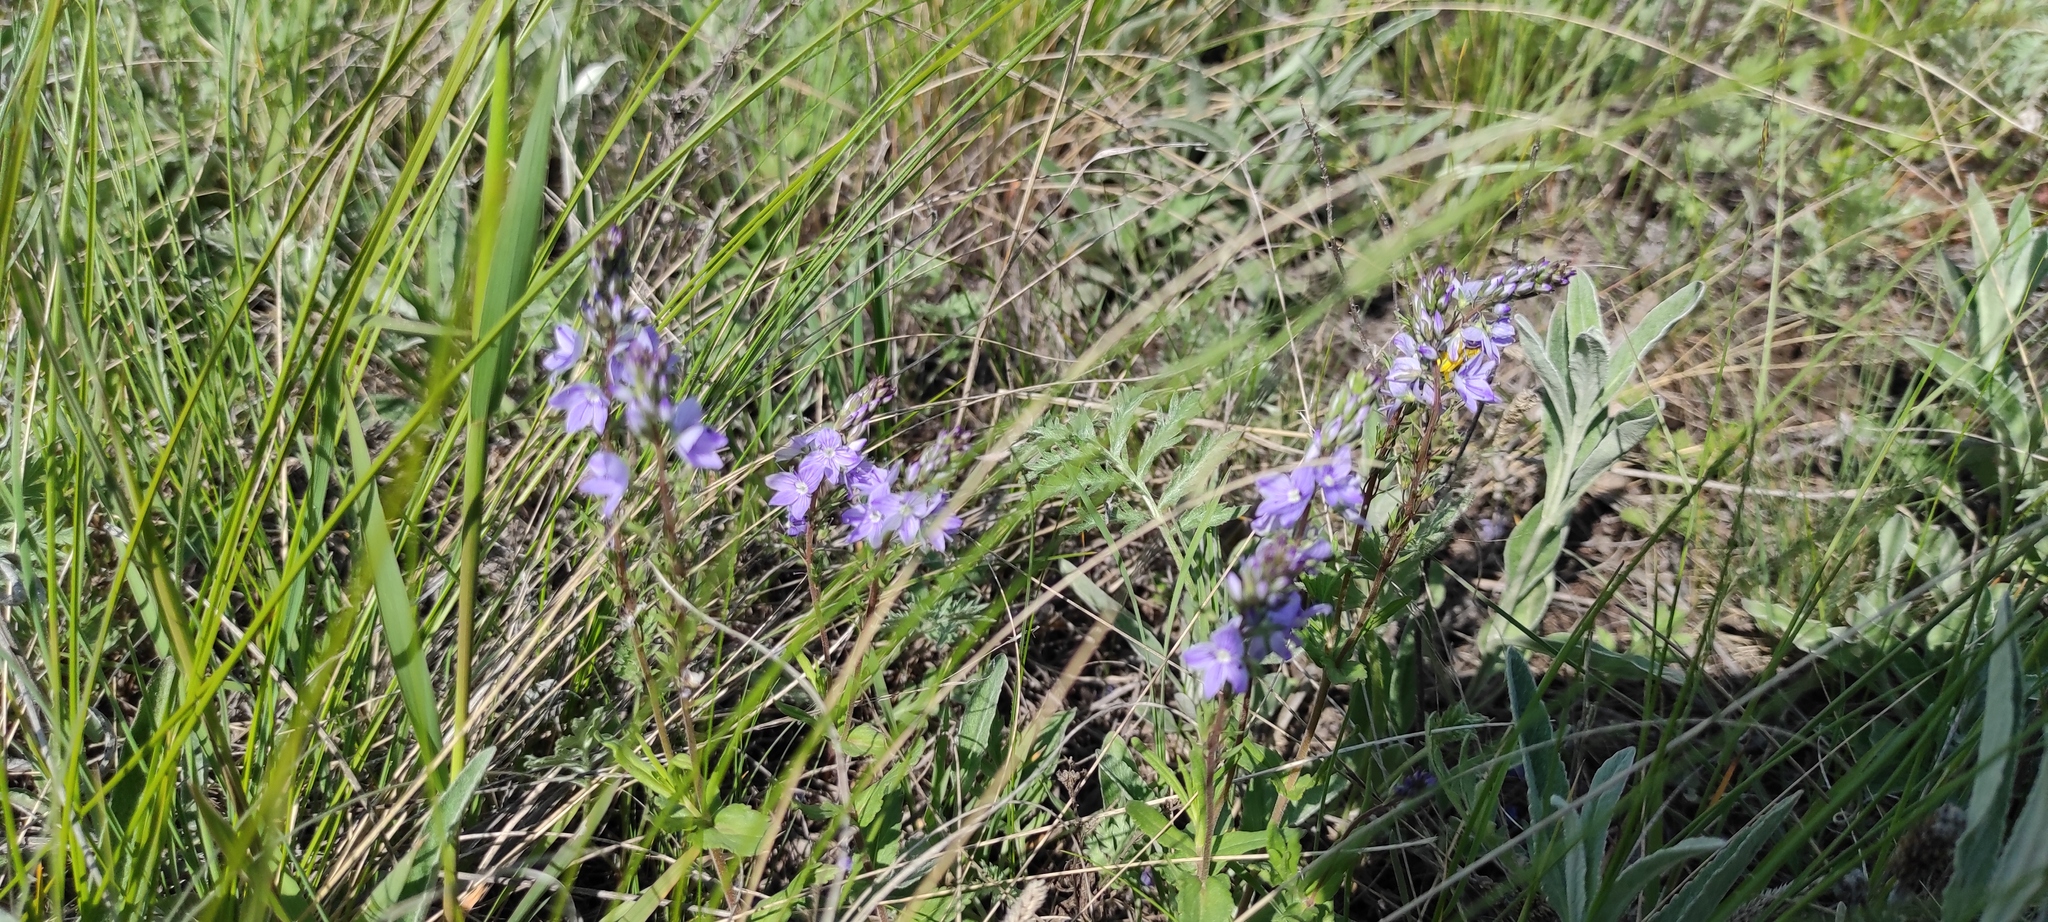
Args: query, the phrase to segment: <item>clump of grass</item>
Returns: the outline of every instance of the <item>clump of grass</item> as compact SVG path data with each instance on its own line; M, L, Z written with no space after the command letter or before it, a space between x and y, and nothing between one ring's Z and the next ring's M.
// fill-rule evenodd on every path
M1661 3L1538 8L1089 4L334 7L266 2L96 7L47 1L0 15L0 265L6 272L0 693L9 917L744 918L1528 918L1704 920L1754 914L2019 919L2039 905L2041 508L2039 171L2041 10L2032 2L1809 9ZM1518 291L1519 335L1468 282L1548 257L1581 269L1570 297ZM586 304L630 311L633 338L577 324Z

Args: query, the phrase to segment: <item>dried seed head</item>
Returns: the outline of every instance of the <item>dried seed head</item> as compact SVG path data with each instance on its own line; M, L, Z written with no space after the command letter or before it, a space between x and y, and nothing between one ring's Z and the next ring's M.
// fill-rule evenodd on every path
M1889 875L1903 891L1937 892L1946 882L1951 870L1954 846L1967 824L1967 816L1961 808L1953 804L1944 804L1901 838L1892 854L1888 867Z
M1826 899L1830 902L1853 907L1862 905L1868 901L1870 885L1868 873L1859 866L1837 881L1831 888Z

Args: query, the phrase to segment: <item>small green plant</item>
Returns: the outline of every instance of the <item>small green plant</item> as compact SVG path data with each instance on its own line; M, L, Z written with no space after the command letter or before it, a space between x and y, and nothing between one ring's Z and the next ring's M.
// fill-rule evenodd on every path
M1545 491L1535 508L1511 531L1506 544L1499 614L1481 630L1482 651L1497 652L1513 639L1515 629L1534 635L1553 595L1553 575L1573 512L1593 481L1642 440L1658 422L1661 404L1655 395L1648 395L1617 411L1612 407L1625 391L1645 354L1679 321L1697 306L1705 289L1695 282L1663 300L1614 345L1603 331L1595 284L1583 273L1573 279L1561 310L1554 311L1547 335L1541 335L1523 318L1516 318L1523 352L1540 379L1543 418Z
M2037 382L2015 354L2014 337L2028 315L2030 296L2048 274L2048 227L2036 227L2024 195L2014 197L2001 230L1994 207L1973 183L1967 209L1977 267L1973 277L1967 277L1944 257L1940 263L1950 300L1957 308L1963 351L1913 337L1907 341L1930 362L1937 377L1967 397L1967 406L1983 414L1993 433L1987 444L1974 441L1964 447L1963 460L1983 482L2007 485L2005 501L2027 511L2042 500L2041 459L2045 434ZM1973 431L1966 414L1937 405L1928 410L1955 432Z
M1984 671L1983 708L1974 778L1966 810L1966 826L1955 844L1953 871L1943 896L1943 922L2015 922L2048 895L2048 759L2042 759L2026 803L2006 835L2024 720L2027 692L2010 592L1999 586L1987 600L1993 612L1989 658Z
M1546 902L1566 922L1619 922L1643 893L1682 863L1699 857L1709 860L1659 908L1642 916L1648 922L1706 922L1762 847L1768 844L1797 801L1795 796L1777 802L1730 839L1696 836L1671 843L1626 862L1609 860L1610 830L1636 759L1636 748L1628 746L1607 759L1597 770L1585 794L1573 801L1554 730L1528 666L1517 649L1506 650L1506 675L1521 757L1519 766L1528 788L1527 815L1531 830L1526 851Z

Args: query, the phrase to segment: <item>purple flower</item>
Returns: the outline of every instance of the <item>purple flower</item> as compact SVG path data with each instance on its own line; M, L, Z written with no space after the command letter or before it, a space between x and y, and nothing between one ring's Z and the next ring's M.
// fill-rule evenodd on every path
M1328 461L1316 467L1316 478L1324 503L1334 510L1350 519L1356 517L1364 504L1363 483L1352 463L1350 445L1344 445Z
M1291 660L1300 645L1297 629L1273 622L1254 622L1249 626L1241 628L1244 641L1244 654L1248 663L1263 662L1270 654L1282 661Z
M606 426L608 404L602 391L594 385L582 381L563 386L549 401L549 406L565 414L564 428L566 433L571 434L587 429L602 435Z
M808 530L807 515L813 503L815 486L799 476L786 472L775 472L765 478L766 485L775 492L768 501L768 505L784 509L789 517L785 530L788 535L802 535Z
M936 478L951 460L972 441L972 432L964 427L952 427L941 432L923 447L917 458L904 468L904 483L908 486L921 485Z
M842 523L850 527L850 531L842 543L848 546L865 541L871 548L880 549L901 524L903 499L889 489L889 482L893 477L893 471L882 468L887 474L861 490L862 496L841 514Z
M1478 520L1475 524L1475 536L1478 541L1490 543L1502 540L1509 532L1511 524L1505 516L1496 514L1487 516Z
M833 429L820 429L796 438L778 457L798 457L797 472L815 488L824 483L837 484L842 483L848 471L862 462L865 439L846 440L841 433Z
M935 551L943 552L950 537L959 531L963 521L957 516L949 516L935 522L946 503L947 495L944 491L913 491L901 495L901 519L897 530L898 540L907 545L916 545L921 539Z
M1498 362L1482 355L1474 355L1458 363L1450 374L1450 384L1453 390L1463 401L1468 411L1477 412L1481 404L1499 402L1500 398L1493 388L1491 380Z
M1514 326L1509 318L1511 313L1507 305L1503 303L1495 319L1486 324L1486 341L1481 348L1490 357L1498 359L1506 347L1513 344L1517 338Z
M1435 403L1437 391L1433 378L1436 353L1433 348L1419 343L1407 333L1398 333L1390 340L1391 358L1385 374L1384 385L1387 397L1393 401L1408 400L1426 404Z
M1291 592L1275 607L1266 611L1263 617L1268 622L1290 630L1296 630L1304 626L1311 620L1328 612L1330 608L1327 604L1305 605L1300 592Z
M1287 474L1268 474L1258 479L1257 484L1263 499L1255 511L1252 527L1255 532L1265 534L1293 528L1305 514L1316 487L1317 472L1313 466L1304 465Z
M1328 559L1332 552L1329 542L1320 540L1304 545L1287 538L1270 538L1261 542L1224 580L1225 597L1240 611L1264 617L1264 613L1283 606L1289 593L1294 592L1294 580L1315 562Z
M893 467L883 467L864 460L848 470L845 475L845 484L849 491L864 493L889 490L897 472Z
M703 423L701 404L694 398L685 398L676 405L671 418L671 428L676 436L674 446L678 457L685 463L698 469L713 470L722 468L723 464L717 452L729 443L726 437Z
M584 339L574 328L567 324L557 324L553 329L555 349L542 357L541 366L551 374L560 374L574 365L581 357L584 347Z
M630 482L630 471L625 461L619 456L608 451L600 450L592 455L587 464L585 474L576 489L586 495L603 499L601 514L608 519L612 516L627 490Z
M1201 697L1212 700L1227 688L1238 694L1244 694L1249 688L1249 668L1239 619L1232 618L1217 629L1207 641L1191 645L1182 654L1183 662L1200 676Z
M846 398L841 407L837 423L847 433L857 435L863 430L870 416L883 405L891 401L895 395L893 384L885 378L874 378Z
M1396 799L1408 799L1426 792L1437 785L1438 780L1434 774L1426 769L1418 769L1403 777L1394 787L1392 793Z
M667 347L651 328L643 327L619 345L609 361L607 371L610 396L623 406L627 429L636 435L652 440L658 438L661 428L669 424L675 409L670 397L677 364Z

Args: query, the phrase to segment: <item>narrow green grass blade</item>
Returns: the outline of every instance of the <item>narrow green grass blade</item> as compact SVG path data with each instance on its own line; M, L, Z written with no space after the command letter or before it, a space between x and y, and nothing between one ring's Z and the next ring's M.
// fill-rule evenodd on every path
M424 653L417 613L405 581L404 572L396 556L379 490L373 483L366 491L363 506L364 555L371 569L385 643L390 651L402 701L420 746L423 761L430 762L440 749L441 724ZM372 461L353 400L345 400L344 416L354 470L367 471Z
M502 208L487 282L478 312L478 330L493 330L512 306L526 302L521 298L532 272L535 247L542 215L542 202L550 167L548 151L554 121L563 49L559 42L540 72L536 98L528 120ZM473 392L471 413L486 420L500 399L509 376L513 345L509 340L518 329L516 320L493 342L487 344L474 373L480 384Z

